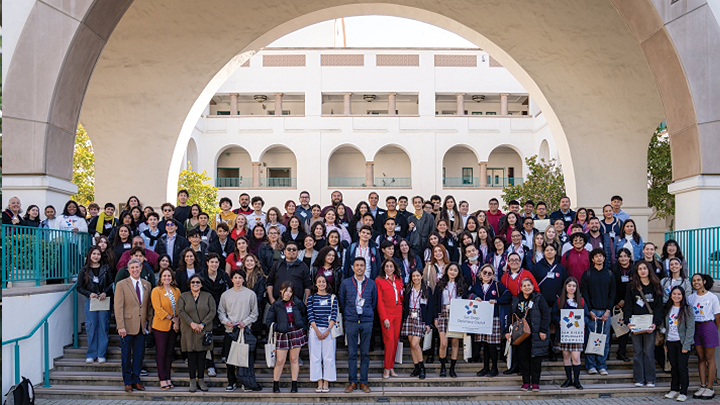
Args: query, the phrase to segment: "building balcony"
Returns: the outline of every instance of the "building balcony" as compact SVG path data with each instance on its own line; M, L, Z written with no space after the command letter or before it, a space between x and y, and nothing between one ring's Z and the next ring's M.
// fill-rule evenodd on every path
M487 184L488 187L497 188L503 188L517 185L521 185L523 182L523 178L519 177L510 178L498 177L492 178L488 175Z
M363 177L330 177L328 180L328 186L335 188L359 188L366 187L366 179Z
M296 188L297 186L296 178L260 178L260 188Z
M475 177L461 177L457 178L443 178L443 187L454 188L475 188L479 187L479 178Z
M244 185L243 180L242 178L216 178L216 187L219 188L238 188Z
M411 188L411 178L407 177L376 177L374 180L374 186L378 188Z

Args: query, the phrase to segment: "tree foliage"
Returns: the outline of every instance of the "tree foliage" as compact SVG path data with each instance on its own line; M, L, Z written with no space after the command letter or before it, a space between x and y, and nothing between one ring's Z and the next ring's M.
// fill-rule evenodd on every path
M558 208L560 200L566 193L565 188L564 177L561 167L554 158L547 162L545 159L540 159L535 155L525 159L529 172L522 184L518 184L504 188L502 197L506 204L512 200L516 200L523 204L526 200L531 200L537 203L541 201L546 203L549 211ZM503 208L508 209L507 205Z
M72 183L78 187L78 193L72 197L78 203L86 206L94 201L95 187L94 189L95 173L95 158L93 148L87 132L81 124L78 124L75 140L73 163L73 174Z
M218 199L218 189L213 186L209 183L212 179L207 175L206 171L199 173L192 170L192 165L188 161L188 168L180 172L178 183L178 190L186 189L189 193L188 205L199 204L204 212L208 213L212 219L220 211L217 203Z
M664 219L674 215L675 209L675 200L673 195L668 192L668 187L672 180L672 168L670 144L666 125L664 121L658 126L654 132L649 145L647 159L648 193L648 205L656 210L654 216L660 219Z

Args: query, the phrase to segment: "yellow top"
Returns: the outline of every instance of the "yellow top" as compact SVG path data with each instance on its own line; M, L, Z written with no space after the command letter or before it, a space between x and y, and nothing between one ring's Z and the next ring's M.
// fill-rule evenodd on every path
M167 291L163 285L159 285L152 290L151 295L151 299L154 312L152 323L152 328L164 332L170 331L172 327L172 320L166 318L168 314L174 316L177 314L173 311L173 307ZM180 290L176 287L171 287L176 304L180 296Z

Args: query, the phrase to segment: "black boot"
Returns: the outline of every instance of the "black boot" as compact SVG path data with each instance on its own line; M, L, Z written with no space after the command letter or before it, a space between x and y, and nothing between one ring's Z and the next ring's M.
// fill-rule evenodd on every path
M420 371L419 364L415 363L417 364L414 364L414 370L411 372L410 377L415 377L419 375Z
M418 363L419 369L419 379L424 380L426 377L426 371L424 363L422 361Z
M579 378L581 367L580 365L573 365L574 383L574 387L579 390L580 390L584 389L580 383Z
M292 381L291 384L291 393L297 393L298 391L298 382L296 381Z
M273 391L274 393L278 393L280 392L279 383L278 381L273 381Z
M483 347L485 348L485 351L483 360L484 366L481 370L477 372L476 376L482 377L486 376L489 372L490 370L489 366L490 360L489 350L489 346L487 343L483 343Z
M434 356L431 351L431 353L427 356L426 363L431 364L435 363L434 362Z
M451 363L449 373L450 377L455 378L457 378L457 375L455 371L455 368L457 361L456 359L451 359Z
M482 362L481 353L481 348L482 342L477 342L473 341L472 344L472 355L471 360L470 362L474 363L478 363Z
M573 386L572 366L564 366L565 371L567 379L566 380L561 386L561 388L565 388L570 387L572 384Z
M487 376L491 377L495 377L499 374L498 369L498 345L488 345L490 359L492 363L492 368Z
M441 377L447 377L446 369L446 365L447 361L446 358L441 358L439 359L441 366L441 367L439 375Z

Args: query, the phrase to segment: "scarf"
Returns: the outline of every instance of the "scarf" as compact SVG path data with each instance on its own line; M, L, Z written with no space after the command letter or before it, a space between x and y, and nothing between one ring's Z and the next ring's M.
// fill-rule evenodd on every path
M156 236L152 235L149 229L147 229L143 231L143 235L145 235L150 241L150 247L152 248L159 239L163 234L163 233L158 230L158 232Z
M106 221L108 220L111 222L112 226L116 225L114 216L107 216L104 211L100 212L98 216L95 230L99 233L102 234L104 230L104 226Z

